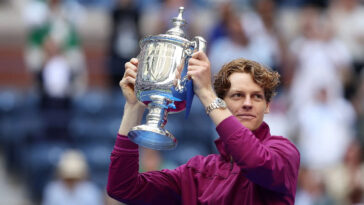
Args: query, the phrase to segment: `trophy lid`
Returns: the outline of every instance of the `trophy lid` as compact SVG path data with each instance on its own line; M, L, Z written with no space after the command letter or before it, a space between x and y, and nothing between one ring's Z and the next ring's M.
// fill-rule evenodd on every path
M167 33L167 34L174 35L181 37L184 37L185 35L183 30L182 29L186 23L182 16L184 11L184 7L179 7L179 12L178 16L172 19L174 27L168 30Z

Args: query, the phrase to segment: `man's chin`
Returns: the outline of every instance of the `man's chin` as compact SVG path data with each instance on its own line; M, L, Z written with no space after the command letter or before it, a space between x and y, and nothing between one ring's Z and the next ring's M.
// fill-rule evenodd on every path
M256 130L256 129L260 127L258 126L252 121L247 121L243 120L245 121L240 120L240 121L244 127L245 127L252 131Z
M254 124L245 120L244 121L240 120L240 121L244 127L249 128L247 129L252 130L254 126L252 125Z

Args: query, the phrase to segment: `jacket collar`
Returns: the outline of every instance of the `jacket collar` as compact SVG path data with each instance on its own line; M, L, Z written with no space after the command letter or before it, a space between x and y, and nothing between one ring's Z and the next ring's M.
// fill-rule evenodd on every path
M252 130L253 135L261 141L265 140L266 138L270 136L270 131L269 127L267 123L263 122L259 127L259 128L253 131ZM221 138L217 138L219 139L215 140L215 144L219 152L224 159L228 161L230 160L230 156L226 150L225 145L225 144Z

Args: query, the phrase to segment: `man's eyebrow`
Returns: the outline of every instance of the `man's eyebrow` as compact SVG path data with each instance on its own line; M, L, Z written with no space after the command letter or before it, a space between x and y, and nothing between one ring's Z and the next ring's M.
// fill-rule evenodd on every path
M231 89L227 92L239 92L246 93L247 91L239 89L232 89L234 88ZM264 90L254 90L250 91L250 93L259 93L264 94Z

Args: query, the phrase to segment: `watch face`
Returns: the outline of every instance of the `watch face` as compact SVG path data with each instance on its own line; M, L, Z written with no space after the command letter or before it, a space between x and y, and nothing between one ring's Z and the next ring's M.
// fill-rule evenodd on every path
M223 109L227 108L225 101L219 98L216 98L211 104L206 107L206 113L208 114L213 110L218 108L222 108Z
M219 107L224 108L226 107L226 105L225 101L219 98L217 98L216 102Z

